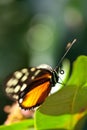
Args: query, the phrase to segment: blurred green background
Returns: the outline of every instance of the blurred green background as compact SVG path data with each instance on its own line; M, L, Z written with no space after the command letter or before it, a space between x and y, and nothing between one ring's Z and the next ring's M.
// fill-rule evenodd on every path
M58 63L65 50L66 44L76 38L77 40L76 44L74 45L68 54L67 57L72 62L80 55L87 55L87 9L86 11L87 5L87 1L85 0L81 1L77 0L38 0L34 1L30 0L0 0L0 124L2 124L6 118L6 115L3 110L4 106L8 104L9 99L7 98L5 93L4 90L4 86L2 85L6 77L12 72L18 69L31 66L36 66L40 64L45 63L50 65L54 68Z

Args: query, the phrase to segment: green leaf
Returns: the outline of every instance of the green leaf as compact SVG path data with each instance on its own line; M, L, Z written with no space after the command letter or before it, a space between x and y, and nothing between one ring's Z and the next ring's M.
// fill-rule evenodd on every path
M28 120L24 120L20 122L9 125L8 126L4 125L0 126L0 130L27 130L29 127L29 130L34 130L34 123L33 119L26 119Z
M36 125L36 129L39 130L66 130L64 127L63 129L64 123L65 122L69 122L68 119L70 116L69 115L63 116L64 115L60 116L62 117L54 116L45 115L41 113L40 112L38 109L35 114L37 115L35 115L36 119L35 121ZM65 124L67 125L69 123Z
M84 120L87 119L87 117L84 117L84 113L72 115L68 114L58 115L60 116L54 116L46 115L42 113L38 110L37 110L35 114L36 120L35 119L36 129L39 130L83 130L83 128Z
M84 116L86 115L87 105L87 57L85 56L79 56L75 62L74 61L72 73L70 78L66 85L67 86L62 87L59 91L52 95L48 97L46 101L39 109L36 113L36 120L37 128L40 129L51 129L68 130L76 130L76 128L80 128L78 129L81 130L83 123L85 122L80 120L83 118L83 120L85 119ZM82 122L80 124L79 121L80 121ZM41 123L40 121L41 119Z

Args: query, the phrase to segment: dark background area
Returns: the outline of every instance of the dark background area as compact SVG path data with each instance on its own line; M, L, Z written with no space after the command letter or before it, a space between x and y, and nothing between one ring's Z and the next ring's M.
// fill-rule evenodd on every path
M72 62L80 55L87 55L87 9L86 11L87 6L87 2L86 0L82 1L76 0L38 0L34 1L30 0L0 0L0 124L2 124L6 118L6 114L3 110L4 106L10 103L11 103L5 93L3 83L7 76L11 73L21 68L32 66L36 66L40 64L45 63L50 65L54 68L58 63L61 57L64 53L65 49L67 43L72 41L75 37L77 40L76 44L72 47L72 48L66 57Z

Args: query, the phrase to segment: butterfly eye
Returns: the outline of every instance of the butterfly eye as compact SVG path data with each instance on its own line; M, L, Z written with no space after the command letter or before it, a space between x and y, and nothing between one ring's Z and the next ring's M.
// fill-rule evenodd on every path
M60 70L60 74L64 74L64 70Z

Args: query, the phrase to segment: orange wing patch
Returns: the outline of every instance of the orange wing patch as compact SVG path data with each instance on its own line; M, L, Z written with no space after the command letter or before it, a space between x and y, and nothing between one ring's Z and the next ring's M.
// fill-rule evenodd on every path
M24 99L20 98L19 101L19 103L21 107L25 109L29 109L39 105L43 103L45 99L48 95L51 89L50 84L50 82L48 81L44 83L39 85L40 86L37 86L30 90L23 98Z

